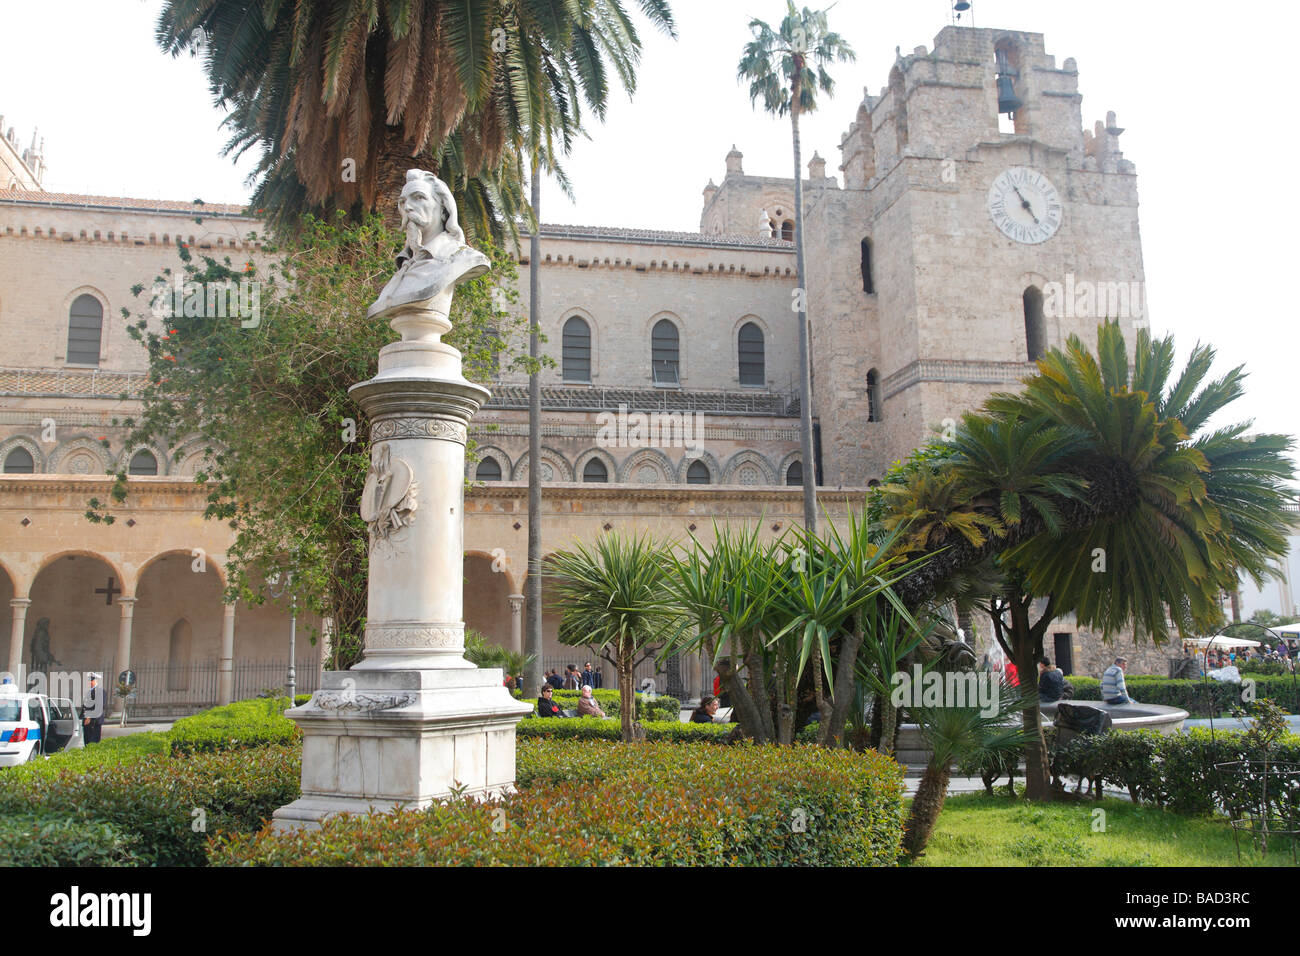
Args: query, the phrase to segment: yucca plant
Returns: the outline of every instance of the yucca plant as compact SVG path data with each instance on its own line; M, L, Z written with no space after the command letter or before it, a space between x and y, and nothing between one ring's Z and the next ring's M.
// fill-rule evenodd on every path
M679 614L669 600L665 585L668 557L665 548L645 533L630 538L612 530L598 538L592 545L576 542L572 551L558 551L547 560L545 572L554 596L551 608L560 614L560 639L565 645L590 647L597 652L608 649L613 655L618 673L622 738L626 743L636 739L636 706L633 671L638 652L663 640Z

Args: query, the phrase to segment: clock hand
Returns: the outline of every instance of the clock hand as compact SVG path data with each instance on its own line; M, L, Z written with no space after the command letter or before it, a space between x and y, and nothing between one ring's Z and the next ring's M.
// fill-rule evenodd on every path
M1026 210L1034 221L1036 225L1040 224L1039 220L1033 212L1031 204L1029 202L1018 189L1018 187L1013 184L1013 189L1021 201L1022 208Z

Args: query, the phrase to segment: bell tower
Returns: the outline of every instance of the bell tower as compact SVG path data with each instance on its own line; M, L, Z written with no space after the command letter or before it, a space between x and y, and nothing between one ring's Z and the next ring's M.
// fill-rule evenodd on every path
M1083 127L1078 67L1071 57L1058 66L1039 33L951 26L936 36L934 47L899 55L878 95L866 93L840 145L845 188L809 196L805 211L815 378L814 411L821 423L824 480L828 485L869 483L927 438L981 403L990 392L1013 387L1045 350L1063 345L1071 333L1094 345L1098 321L1119 318L1131 344L1134 327L1145 323L1145 289L1138 224L1135 168L1122 155L1114 112L1088 132Z

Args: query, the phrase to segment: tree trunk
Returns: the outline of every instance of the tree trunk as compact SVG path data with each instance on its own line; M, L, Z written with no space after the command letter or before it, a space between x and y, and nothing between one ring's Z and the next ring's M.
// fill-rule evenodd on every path
M544 665L542 631L541 508L540 369L537 365L540 359L539 325L540 307L539 271L540 249L540 187L538 162L534 160L531 172L531 201L533 214L539 224L530 237L529 287L529 321L530 325L529 354L533 366L529 379L529 406L528 419L529 443L527 544L526 613L525 653L533 657L525 678L527 693L535 695L540 692Z
M776 740L777 733L773 715L771 696L768 689L763 655L759 647L761 639L757 633L751 636L751 648L745 655L750 693L766 735L769 740Z
M719 661L715 667L725 689L730 697L733 708L733 715L742 732L753 739L755 743L768 743L771 737L766 732L758 710L743 681L738 678L738 671L734 658L729 658L725 662Z
M916 859L924 850L943 807L950 778L950 765L945 762L941 767L933 758L925 770L912 803L902 847L911 859Z
M618 655L618 674L620 698L620 712L621 734L623 742L632 743L637 739L635 720L636 702L634 680L634 662L635 648L625 649L621 640Z
M856 660L863 641L863 634L855 614L853 630L841 638L840 653L835 676L832 707L830 715L823 714L823 732L821 741L824 746L839 748L843 743L843 734L849 711L854 701L854 686L856 674Z
M1040 644L1042 633L1050 622L1053 602L1049 599L1048 609L1035 627L1029 624L1029 612L1033 598L1014 594L1011 598L1011 652L1022 688L1028 685L1024 682L1036 680L1037 662L1041 657ZM1028 800L1045 801L1051 798L1049 759L1045 738L1041 724L1041 714L1037 695L1031 695L1030 703L1022 712L1022 726L1029 738L1025 748L1026 770L1026 796Z
M816 466L813 450L812 419L812 393L809 357L809 340L807 310L807 292L803 224L803 196L798 101L798 86L796 82L792 102L791 116L794 166L795 233L797 268L798 341L799 359L801 453L803 476L803 492L804 526L810 532L815 532L817 525L816 483ZM813 653L814 666L819 666L818 653Z
M787 673L787 666L784 658L778 657L774 675L777 710L777 741L780 745L787 746L793 744L794 734L794 711L790 704L790 691Z
M895 743L898 712L890 699L887 695L883 695L878 699L881 707L881 735L877 750L883 755L893 757L895 753Z

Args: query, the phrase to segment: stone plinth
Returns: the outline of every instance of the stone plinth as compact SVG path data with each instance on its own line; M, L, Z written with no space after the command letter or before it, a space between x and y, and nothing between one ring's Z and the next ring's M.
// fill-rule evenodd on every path
M500 669L442 669L327 672L324 685L307 703L286 713L304 731L302 797L274 813L275 828L316 827L327 815L422 808L456 793L481 798L512 790L515 771L515 725L526 708L504 691Z

